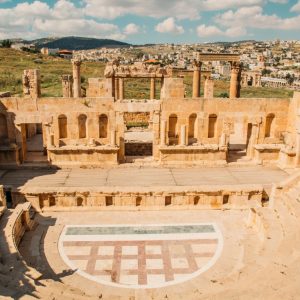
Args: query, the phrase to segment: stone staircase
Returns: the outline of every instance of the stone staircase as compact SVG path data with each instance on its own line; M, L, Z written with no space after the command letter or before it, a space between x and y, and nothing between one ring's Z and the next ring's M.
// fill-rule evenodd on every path
M240 274L238 279L231 276L226 277L222 279L222 288L213 292L209 292L207 296L198 299L268 299L272 300L281 299L298 299L300 290L300 273L299 275L300 264L300 183L298 183L282 194L275 201L274 209L259 208L257 212L260 216L263 227L264 234L263 241L252 240L248 238L244 246L243 267L239 270Z

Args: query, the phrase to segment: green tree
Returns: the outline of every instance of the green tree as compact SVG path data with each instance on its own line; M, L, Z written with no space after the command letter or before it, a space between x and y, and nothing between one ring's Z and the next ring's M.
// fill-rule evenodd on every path
M1 44L2 47L5 48L11 48L12 43L8 38L7 40L3 40Z
M294 81L295 77L294 79L294 74L292 75L289 73L287 73L285 78L286 78L287 81L290 86Z
M265 76L270 74L271 72L271 70L265 69L263 69L262 72L262 76Z

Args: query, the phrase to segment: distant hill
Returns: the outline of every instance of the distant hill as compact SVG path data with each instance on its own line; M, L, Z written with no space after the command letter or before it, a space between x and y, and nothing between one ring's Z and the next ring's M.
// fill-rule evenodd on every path
M75 37L70 37L56 38L46 39L42 39L31 41L33 43L39 48L46 47L51 48L55 48L73 50L85 50L98 48L105 47L109 48L122 47L128 47L131 45L126 43L114 40L108 39L85 38L81 37Z

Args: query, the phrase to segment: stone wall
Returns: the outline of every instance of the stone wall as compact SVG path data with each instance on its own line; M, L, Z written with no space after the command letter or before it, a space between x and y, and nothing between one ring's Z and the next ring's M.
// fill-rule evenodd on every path
M38 210L52 210L59 211L68 208L73 209L75 208L85 210L126 209L155 209L176 209L180 208L193 209L215 209L230 208L245 209L251 207L262 207L263 187L254 187L250 185L241 185L232 187L226 186L215 187L211 186L199 187L192 187L183 191L180 187L171 189L166 192L163 188L152 188L151 191L145 188L141 188L137 191L132 190L109 189L105 189L101 191L75 192L60 191L37 194L24 195L28 200Z
M48 156L52 164L77 160L83 164L87 162L103 163L104 156L95 153L115 151L115 146L119 148L110 161L119 162L124 160L125 150L124 139L127 122L135 121L148 122L153 133L153 156L155 161L164 161L162 151L170 153L168 160L176 163L179 156L181 161L198 161L209 160L213 161L226 160L226 146L238 147L242 144L246 146L248 137L249 125L253 126L249 154L251 159L255 158L255 146L272 150L268 159L268 151L260 152L264 157L259 160L276 162L279 158L286 164L292 165L296 159L289 154L282 154L282 150L288 153L295 153L297 135L296 130L297 113L300 101L296 95L294 99L222 99L218 98L206 99L169 98L161 100L137 101L122 100L116 101L112 98L105 97L97 98L39 98L34 100L27 98L1 98L0 114L6 118L8 131L7 146L15 145L14 152L10 156L17 163L22 162L22 153L26 152L26 141L24 133L27 124L37 123L43 124L44 132L44 142L48 149ZM271 135L266 136L268 118L272 113L273 117ZM8 148L4 148L0 157L0 164L5 161L4 155L10 153ZM63 117L65 126L63 135L60 121ZM100 126L100 119L104 120L103 115L108 121ZM274 152L279 146L281 150L275 156ZM172 148L175 144L182 149ZM209 124L214 118L214 126ZM192 148L202 146L202 150ZM21 149L17 154L16 149Z

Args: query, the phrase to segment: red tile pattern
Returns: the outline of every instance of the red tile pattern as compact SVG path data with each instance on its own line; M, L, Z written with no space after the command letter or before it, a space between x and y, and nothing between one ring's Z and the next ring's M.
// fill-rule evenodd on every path
M217 249L218 239L192 239L188 240L156 240L134 241L64 241L63 246L66 252L67 257L76 266L79 261L86 267L81 270L93 276L105 276L106 280L116 283L127 284L132 284L144 286L150 283L150 276L159 276L159 280L166 282L170 282L179 277L194 273L203 267L214 255ZM79 254L76 250L76 254L72 254L72 249L80 249L80 247L89 247L89 254Z

